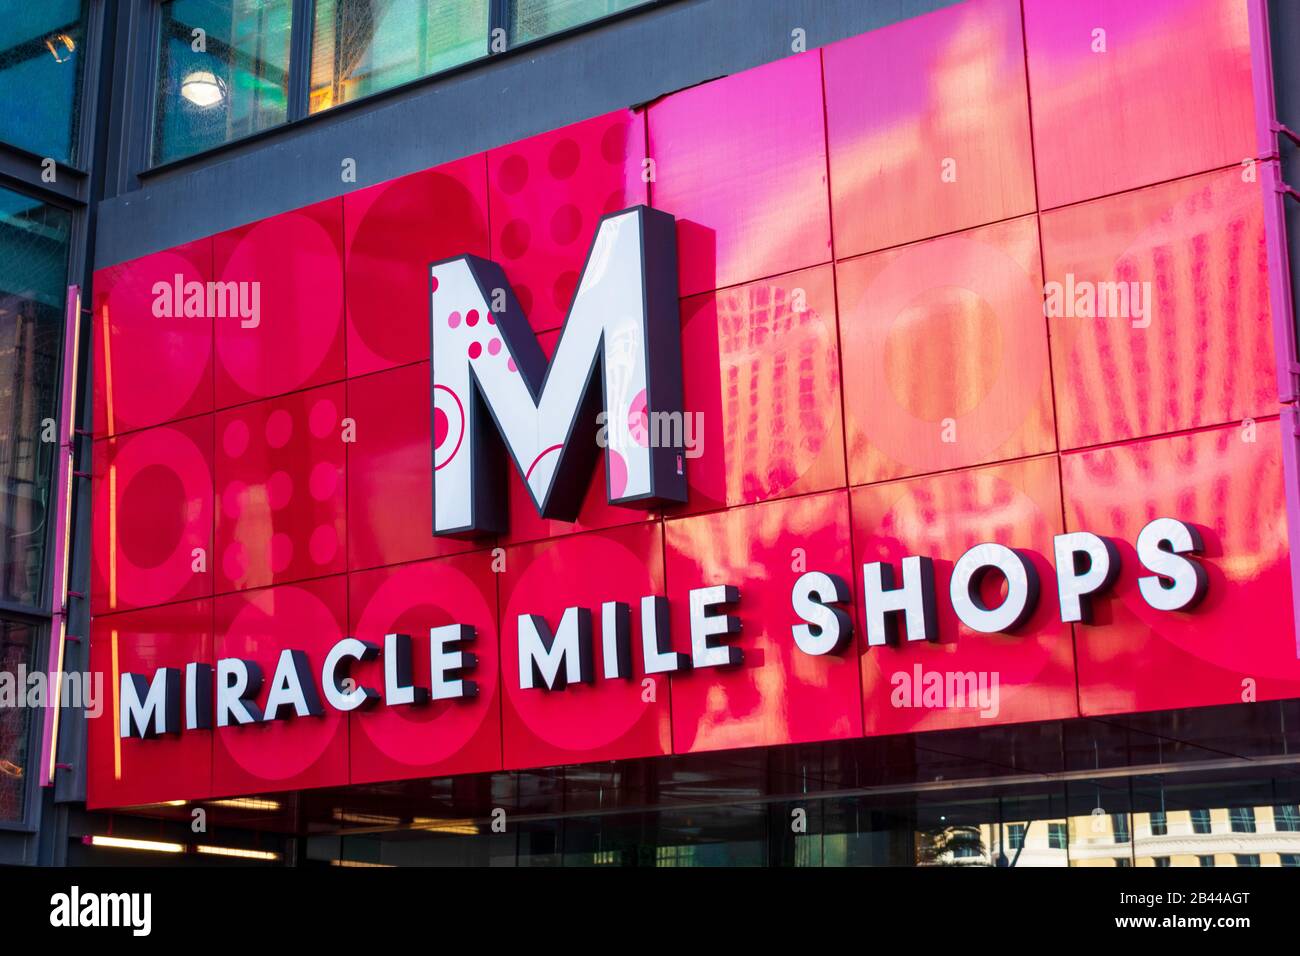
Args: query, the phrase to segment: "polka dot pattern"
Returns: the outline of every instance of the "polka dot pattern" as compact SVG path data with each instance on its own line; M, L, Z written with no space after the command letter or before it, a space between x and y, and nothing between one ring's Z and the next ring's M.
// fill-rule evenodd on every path
M463 344L470 361L506 360L508 371L517 372L517 366L506 350L504 343L497 333L496 320L490 309L481 310L469 303L449 303L441 300L447 293L434 292L432 297L434 321L445 321L448 328L457 330L453 340ZM451 426L444 408L435 408L433 414L433 425L435 449L440 448Z
M215 602L215 657L235 657L256 662L262 669L266 685L272 680L281 650L290 647L305 654L308 668L319 676L330 648L345 634L347 623L347 586L342 575L219 597ZM246 793L346 784L348 777L348 715L326 705L321 715L307 719L289 719L254 728L232 728L215 732L209 749L214 788L225 793ZM275 560L292 566L307 545L299 540L296 547L276 534L270 547Z
M648 200L646 186L641 180L641 162L645 155L644 123L641 114L620 110L489 153L489 204L492 227L492 258L503 266L516 296L535 331L559 328L563 323L601 216Z
M218 409L344 378L344 331L343 202L338 198L278 215L213 237L213 254L218 281L242 283L243 304L252 309L251 284L257 283L256 316L215 319L216 370L215 391Z
M92 460L94 469L91 546L93 558L91 588L92 611L97 614L202 597L212 594L213 576L206 566L195 570L193 552L211 553L214 500L211 454L221 444L210 414L95 442Z
M292 436L293 421L288 412L282 409L276 409L267 418L265 424L265 436L266 444L275 449L283 448Z
M96 271L93 289L94 432L101 436L144 427L212 410L212 321L181 315L169 318L154 316L155 286L160 282L173 289L177 275L185 282L205 282L211 278L211 238Z
M224 430L222 438L224 450L228 457L236 458L242 455L247 448L249 440L249 430L247 424L243 420L237 419L230 422Z
M341 425L346 394L342 384L292 394L217 413L217 430L222 437L217 449L216 484L220 507L217 517L216 555L217 587L219 591L248 589L345 571L342 543L345 525L344 474L345 448Z
M438 403L434 406L427 362L350 380L347 385L347 414L356 421L358 440L347 447L347 502L349 514L346 539L338 546L348 552L348 567L353 571L455 553L483 546L471 539L436 537L431 534L432 504L431 436L434 443L436 463L444 460L463 447L464 423L460 402L446 390L438 390Z
M429 293L439 291L430 285L429 264L467 253L488 257L486 155L480 154L350 193L344 196L344 231L346 247L347 365L349 377L428 359ZM522 190L527 179L509 180Z

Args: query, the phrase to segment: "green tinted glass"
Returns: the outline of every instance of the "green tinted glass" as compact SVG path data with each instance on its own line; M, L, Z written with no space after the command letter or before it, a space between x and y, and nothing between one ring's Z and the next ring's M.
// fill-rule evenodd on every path
M57 416L59 375L66 292L68 249L72 216L66 211L18 193L0 189L0 598L19 603L38 606L43 600L46 559L47 520L50 514L56 443L43 440L47 420Z
M532 41L625 10L646 4L650 0L510 0L510 41L512 45Z
M159 164L237 139L284 122L287 116L292 0L170 0L162 5L156 97L153 160Z
M64 163L76 163L86 28L86 4L80 0L42 0L38 2L5 4L0 24L0 140L28 151Z
M454 3L443 0L317 0L314 13L309 108L313 113L438 72L484 56L488 50L489 0L460 0Z

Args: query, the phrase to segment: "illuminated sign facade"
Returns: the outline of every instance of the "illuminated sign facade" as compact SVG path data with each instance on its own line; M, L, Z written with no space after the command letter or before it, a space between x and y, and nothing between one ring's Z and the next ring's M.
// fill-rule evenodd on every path
M1272 249L1276 164L1256 124L1248 23L1212 31L1214 0L1179 30L1130 4L1073 16L1064 6L975 1L847 41L106 269L94 281L95 407L92 666L105 672L113 700L90 726L89 805L111 806L1300 696L1289 524L1297 480L1290 396L1277 373L1292 348ZM1221 107L1197 129L1124 59L1097 60L1089 42L1098 17L1113 41L1162 29L1166 50L1214 51L1163 65ZM208 290L226 291L231 308L207 309ZM175 290L202 289L191 316ZM987 84L972 107L969 77Z

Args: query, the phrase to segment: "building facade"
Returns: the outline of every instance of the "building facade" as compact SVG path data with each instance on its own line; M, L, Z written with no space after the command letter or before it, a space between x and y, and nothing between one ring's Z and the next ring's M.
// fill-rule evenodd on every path
M0 200L5 502L0 705L0 862L46 864L1300 866L1299 457L1292 245L1299 11L1266 0L797 2L793 0L67 0L8 9L0 34Z

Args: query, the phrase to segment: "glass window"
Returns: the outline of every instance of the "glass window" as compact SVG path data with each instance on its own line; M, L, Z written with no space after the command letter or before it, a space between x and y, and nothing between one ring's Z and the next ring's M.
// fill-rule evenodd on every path
M29 723L32 708L24 706L0 706L0 820L15 821L24 819ZM20 666L33 669L36 646L36 628L29 624L0 620L0 673L16 675ZM16 693L23 693L22 689L15 688Z
M292 0L170 0L162 4L156 96L153 162L162 163L234 140L286 121L287 113Z
M1260 867L1260 856L1257 854L1236 854L1235 857L1237 867Z
M1127 814L1111 814L1114 838L1114 843L1126 843L1130 842L1129 822Z
M0 189L0 596L14 602L37 606L43 602L46 534L57 444L42 440L46 420L56 417L66 294L68 250L71 216L67 211L6 189Z
M316 112L468 62L488 54L489 0L461 0L453 4L442 0L317 0L314 12L309 110Z
M1211 821L1211 815L1209 809L1196 809L1191 811L1191 819L1194 833L1201 834L1206 834L1211 833L1212 828Z
M1150 814L1150 831L1153 836L1167 835L1167 819L1164 811L1155 811Z
M1280 866L1289 868L1296 867L1300 867L1300 854L1286 853L1280 854Z
M1153 863L1156 868L1169 868L1171 865L1171 858L1167 856L1159 856L1153 858Z
M86 24L86 4L80 0L42 0L23 4L6 4L0 26L0 140L31 152L64 163L74 162L78 143Z
M509 0L509 39L511 46L524 43L648 3L650 0Z
M1200 867L1215 867L1215 857L1212 855L1198 855L1198 862Z
M1231 828L1232 832L1245 833L1251 833L1256 832L1255 816L1254 809L1250 807L1231 808L1230 814Z
M1126 868L1131 867L1132 864L1130 858L1115 858L1115 864L1117 868Z
M1012 850L1019 850L1024 846L1026 827L1024 824L1012 824L1008 826L1008 847Z
M1067 824L1063 822L1049 822L1048 829L1049 848L1054 849L1066 849L1068 838L1068 831Z
M1300 809L1295 805L1279 805L1274 807L1274 827L1276 832L1295 832L1300 831Z

